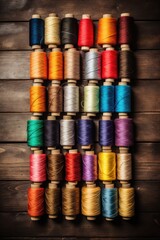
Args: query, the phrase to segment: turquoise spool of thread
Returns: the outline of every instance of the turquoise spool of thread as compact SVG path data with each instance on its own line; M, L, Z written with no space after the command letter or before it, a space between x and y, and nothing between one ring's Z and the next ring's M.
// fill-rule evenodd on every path
M114 86L111 85L109 86L105 85L100 87L100 112L114 112Z
M33 147L43 147L43 129L44 121L42 120L28 120L27 123L27 140L28 146Z
M132 112L131 111L131 87L127 85L119 85L115 86L115 112L122 113Z

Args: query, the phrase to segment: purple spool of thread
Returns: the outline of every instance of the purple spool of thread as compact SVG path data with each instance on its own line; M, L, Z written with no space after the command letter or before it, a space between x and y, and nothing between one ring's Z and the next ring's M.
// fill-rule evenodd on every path
M83 172L82 179L85 181L93 181L97 180L97 157L96 155L92 155L86 154L82 156L82 160Z
M128 147L133 145L133 122L131 118L126 118L122 119L115 119L115 145L121 147Z

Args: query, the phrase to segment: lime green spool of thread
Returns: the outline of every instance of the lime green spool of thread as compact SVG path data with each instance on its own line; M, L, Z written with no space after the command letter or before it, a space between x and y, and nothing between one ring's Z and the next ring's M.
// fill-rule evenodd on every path
M27 140L28 146L33 147L42 147L43 145L43 129L44 121L42 120L28 120L27 123Z
M84 87L84 112L93 113L99 112L99 86L91 85L89 85Z

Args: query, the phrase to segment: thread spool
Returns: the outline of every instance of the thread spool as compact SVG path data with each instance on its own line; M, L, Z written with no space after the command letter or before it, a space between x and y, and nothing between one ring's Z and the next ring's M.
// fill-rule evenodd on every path
M75 220L77 215L80 213L80 193L79 188L74 185L77 183L69 183L65 185L67 186L63 188L62 189L62 214L65 215L65 219L68 220Z
M102 188L102 214L108 222L109 221L113 221L118 214L118 195L117 190L118 189L114 188L114 184L108 183L106 183L105 186L105 188Z
M133 32L134 26L134 21L132 17L131 18L130 13L122 13L119 19L118 20L118 42L120 45L123 44L128 44L132 46L134 42L134 30Z
M119 188L119 215L125 220L130 220L130 218L134 216L134 208L135 204L134 195L134 188L131 187L130 184L126 183L127 184L122 184L122 187Z
M67 80L80 80L80 55L79 50L78 52L75 48L71 48L64 52L64 79Z
M60 48L55 48L51 50L53 51L49 53L49 80L54 80L59 81L63 80L63 54L60 50Z
M44 214L44 188L41 188L39 183L37 184L33 183L35 184L31 184L31 188L28 189L28 213L31 218L32 221L35 221L40 220L41 216L45 215Z
M111 16L113 15L109 14L105 14L104 13L103 18L99 19L98 26L98 36L97 43L103 47L104 48L110 47L112 45L116 45L117 39L116 21L116 19Z
M78 36L78 22L76 18L75 19L73 14L65 14L65 18L62 19L61 24L61 40L62 44L64 47L64 49L67 49L72 48L77 46Z
M41 147L43 147L43 120L40 120L33 116L32 118L31 116L31 120L28 120L27 123L27 141L29 147L30 145L31 149L32 150L37 150Z
M53 219L57 218L60 212L61 207L60 194L61 196L60 191L60 187L59 189L56 183L49 183L48 188L45 189L45 193L46 213L47 213L49 218L52 219Z
M128 153L128 148L124 148L120 147L119 149L119 153L117 155L117 178L122 184L128 182L126 181L130 181L132 178L132 164L131 153Z
M44 144L48 149L49 150L53 149L54 148L59 146L60 142L60 131L59 120L58 122L54 116L48 116L46 121L45 119L44 122Z
M35 182L42 182L46 181L46 154L43 154L43 150L38 150L34 151L34 154L31 154L30 157L30 181Z
M103 86L100 86L100 112L107 113L107 112L110 113L114 112L114 87L110 81L108 81L103 83Z
M48 88L48 111L52 114L50 115L56 116L60 116L60 114L63 110L63 106L62 106L63 101L62 88L59 81L52 81L51 87L50 85Z
M82 18L79 23L78 41L78 46L81 47L81 50L86 51L88 51L90 47L92 47L94 43L94 30L93 21L91 20L91 16L88 14L84 14L83 13Z
M75 121L69 116L63 116L63 119L60 120L60 145L63 146L63 149L71 149L75 144Z
M115 153L111 152L106 151L108 150L103 150L103 152L100 152L98 155L99 174L99 180L106 181L112 181L116 180L116 157Z
M44 21L39 14L33 14L32 17L32 19L30 19L29 24L29 42L31 43L29 43L33 50L36 49L42 48L40 47L43 46L44 42Z
M93 151L86 151L84 155L82 156L82 160L83 172L82 179L87 182L87 184L91 183L97 180L97 155L93 153L95 152Z
M81 207L82 214L85 216L87 216L87 220L95 220L96 218L100 213L101 212L100 207L100 187L97 187L96 184L89 184L89 185L82 187Z
M78 153L77 149L73 149L75 150L70 150L68 151L70 152L66 153L65 158L65 180L71 182L76 182L81 180L81 155L82 154Z
M95 116L95 113L99 112L99 86L96 86L97 81L90 81L88 85L84 87L84 112L88 113L87 114L87 116ZM89 102L88 100L89 98Z
M102 52L102 79L117 79L118 77L118 54L116 50L113 49L115 48L109 47L111 48L107 48L107 50Z
M53 182L53 181L56 182L62 181L64 178L64 158L63 154L61 154L59 149L53 149L52 151L51 149L51 154L48 154L47 159L48 157L47 166L47 171L48 179Z
M50 13L48 17L46 18L45 19L45 44L49 46L47 47L51 49L56 47L59 45L60 45L60 20L58 16L54 13Z
M80 146L81 144L81 148L84 149L90 149L93 143L94 135L94 124L92 119L88 119L90 118L87 116L82 116L80 120L78 120L77 131L77 141Z
M46 113L46 88L43 86L38 86L41 85L36 83L36 85L30 87L30 112L34 113L32 114L36 116L41 116L45 111Z
M101 53L95 48L91 48L89 52L86 52L85 57L85 61L84 65L85 69L84 68L85 74L85 79L88 80L101 80Z
M67 86L64 87L64 112L67 112L67 115L76 115L77 112L79 112L79 88L80 87L76 86L75 82L69 82Z
M119 82L119 85L117 86L115 86L115 112L124 113L132 112L131 111L131 87L126 84L126 82Z
M99 142L102 147L102 149L105 149L106 146L113 146L114 127L113 121L111 119L111 113L107 113L107 115L103 115L102 118L102 120L99 120Z

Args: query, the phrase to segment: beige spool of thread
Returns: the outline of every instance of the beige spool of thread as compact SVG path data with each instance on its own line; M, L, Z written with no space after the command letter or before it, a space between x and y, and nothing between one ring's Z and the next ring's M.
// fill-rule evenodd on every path
M64 79L67 80L80 80L80 55L79 51L78 51L74 48L72 48L64 52Z
M45 19L45 44L48 45L48 48L54 48L58 46L59 44L60 46L60 20L58 16L54 13L50 13L48 17L46 18Z
M126 182L132 179L132 165L131 154L129 153L118 153L117 156L117 179L121 181L121 183Z

